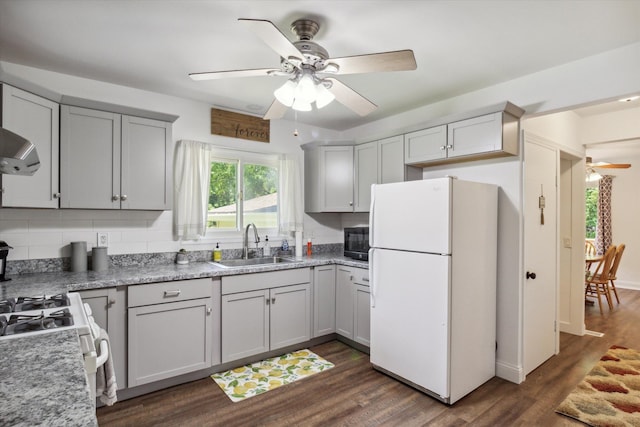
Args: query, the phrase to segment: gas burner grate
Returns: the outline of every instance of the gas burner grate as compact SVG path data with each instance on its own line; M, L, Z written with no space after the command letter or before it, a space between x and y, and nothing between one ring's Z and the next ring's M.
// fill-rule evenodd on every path
M65 307L70 305L69 297L65 294L58 294L53 296L27 297L19 297L16 301L13 312L22 311L37 310L50 308Z
M8 298L8 299L0 301L0 313L10 313L15 311L15 308L16 302L15 298Z
M45 315L44 312L36 315L27 315L25 314L11 315L6 325L2 327L3 331L3 335L11 335L35 331L39 331L73 325L73 318L68 308L67 308Z

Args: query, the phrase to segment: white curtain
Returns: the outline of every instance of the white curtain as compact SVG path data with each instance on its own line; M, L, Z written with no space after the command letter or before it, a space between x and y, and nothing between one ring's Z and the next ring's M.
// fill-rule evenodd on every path
M283 234L303 231L303 211L302 180L298 160L295 155L288 154L280 156L280 180L279 203L280 210L279 221L279 233Z
M177 142L173 169L174 173L173 232L174 239L189 240L195 240L205 235L206 229L212 152L208 144L194 141L181 140Z

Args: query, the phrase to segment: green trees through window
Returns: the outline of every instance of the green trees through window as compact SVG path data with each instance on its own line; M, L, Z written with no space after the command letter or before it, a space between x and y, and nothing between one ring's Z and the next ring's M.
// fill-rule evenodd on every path
M278 168L274 165L245 163L241 160L216 159L211 165L209 197L208 228L233 230L242 228L252 222L259 228L276 228L278 211ZM241 193L237 190L242 187Z
M591 239L595 238L595 236L598 218L598 196L599 192L597 187L586 188L585 207L586 205L586 216L585 220L586 226L586 232L585 236L587 239Z

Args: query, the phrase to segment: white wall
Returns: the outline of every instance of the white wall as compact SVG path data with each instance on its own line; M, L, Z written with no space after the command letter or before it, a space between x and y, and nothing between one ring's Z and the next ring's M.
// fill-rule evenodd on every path
M15 248L9 254L9 260L52 258L70 256L69 242L74 241L87 241L89 248L96 243L96 232L107 232L109 236L109 254L123 254L157 252L173 252L183 247L189 250L211 250L218 239L210 239L197 242L178 242L173 240L171 233L172 212L70 210L0 209L0 238ZM303 152L299 145L308 141L341 139L340 133L334 131L282 120L271 122L271 140L268 144L218 136L210 134L210 110L213 106L205 103L47 71L10 63L2 62L0 66L5 75L13 76L59 94L178 115L179 119L173 125L173 137L175 141L182 139L196 140L242 150L267 153L293 153L298 155L302 166ZM305 217L305 229L309 229L317 243L341 242L342 238L340 218L336 215L334 219ZM224 239L224 249L241 247L241 236L239 232L236 238ZM275 236L269 236L274 246L280 242ZM298 137L293 136L294 126L300 132Z

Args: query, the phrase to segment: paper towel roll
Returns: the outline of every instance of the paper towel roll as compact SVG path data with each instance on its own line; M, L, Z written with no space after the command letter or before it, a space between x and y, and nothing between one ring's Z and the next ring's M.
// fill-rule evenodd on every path
M296 230L295 235L295 256L298 257L302 257L303 248L302 239L302 232Z

